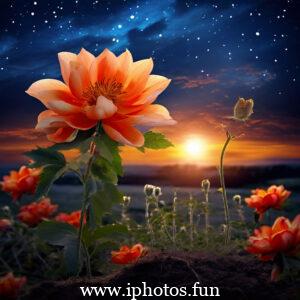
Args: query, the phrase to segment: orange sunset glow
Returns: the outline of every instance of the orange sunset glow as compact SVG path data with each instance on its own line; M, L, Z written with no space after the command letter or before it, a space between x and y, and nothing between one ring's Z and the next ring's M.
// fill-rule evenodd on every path
M217 165L221 149L225 139L225 131L218 131L215 135L207 136L195 133L195 134L178 133L170 131L166 133L175 146L158 151L148 149L143 153L134 148L125 146L121 148L122 150L121 155L125 165L152 165L183 164ZM290 145L287 141L265 140L250 140L246 134L232 141L229 147L226 156L226 162L231 165L262 164L281 159L284 160L295 160L300 158L300 145L296 143ZM32 144L45 146L50 144L43 137L31 135L30 140L28 140L22 130L20 135L14 135L13 141L7 142L2 142L2 135L0 135L0 140L1 164L13 164L22 162L26 162L26 158L22 154L32 148ZM65 152L67 157L74 157L74 151ZM8 132L7 137L13 134Z

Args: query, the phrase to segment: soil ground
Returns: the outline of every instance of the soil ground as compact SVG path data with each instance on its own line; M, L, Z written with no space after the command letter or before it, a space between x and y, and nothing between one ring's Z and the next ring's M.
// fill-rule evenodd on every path
M251 299L290 300L296 300L300 299L300 281L282 281L275 283L270 282L270 275L272 267L271 263L261 262L243 252L236 254L220 256L195 252L191 253L165 252L156 252L148 255L142 258L138 263L124 268L108 276L102 277L94 277L90 279L82 278L71 278L65 281L51 282L45 282L34 288L31 291L24 299L29 300L37 299L41 300L94 299L129 299L132 297L112 297L108 296L88 297L83 297L80 290L79 286L92 286L101 287L108 286L123 287L123 291L129 285L142 287L142 282L146 282L147 286L156 287L163 287L165 283L170 287L187 287L188 293L193 293L192 287L196 281L200 282L200 286L215 287L219 287L220 296L216 299L249 300ZM196 299L199 297L169 297L164 299L185 299L187 298ZM152 297L145 297L137 296L136 299L148 299ZM162 297L153 297L155 299L161 299ZM201 293L205 294L204 288Z

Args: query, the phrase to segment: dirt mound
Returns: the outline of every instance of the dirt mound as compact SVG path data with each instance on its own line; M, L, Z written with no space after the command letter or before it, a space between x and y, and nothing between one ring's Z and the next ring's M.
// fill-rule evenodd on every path
M200 287L218 287L220 295L219 299L262 299L268 297L273 300L282 299L286 300L289 299L295 300L300 298L300 281L283 281L276 283L270 283L270 276L272 265L268 263L262 263L250 256L244 253L221 256L199 253L159 252L161 253L154 253L143 258L136 264L125 268L115 273L105 277L95 277L91 279L77 278L72 278L65 281L53 282L46 282L33 289L24 299L35 299L44 300L48 299L63 300L70 299L74 300L87 298L92 299L94 297L83 297L80 290L79 286L91 286L102 287L106 286L123 287L122 292L128 287L128 283L132 286L143 287L142 282L146 282L147 287L163 287L165 283L170 287L186 287L187 292L193 295L193 287L195 282L200 282ZM133 297L111 297L107 296L99 296L94 298L115 299L129 299ZM136 299L151 298L147 297L137 296ZM205 296L205 289L202 288L202 295ZM208 288L208 295L212 291ZM197 290L198 297L201 291ZM168 299L173 299L169 295ZM180 298L181 300L188 296Z

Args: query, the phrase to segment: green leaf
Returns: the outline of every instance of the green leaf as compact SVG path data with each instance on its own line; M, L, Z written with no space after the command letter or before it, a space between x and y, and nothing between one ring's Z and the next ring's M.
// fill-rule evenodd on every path
M64 166L66 163L64 155L56 151L49 148L42 148L38 148L33 150L25 153L25 155L32 159L34 161L31 165L31 167L40 167L48 165L57 165Z
M68 275L69 274L76 274L78 267L78 263L77 258L78 260L77 234L77 230L72 226L66 223L51 221L44 221L40 223L36 229L36 233L39 238L54 246L63 246L64 258L65 262Z
M97 156L94 160L91 167L91 172L94 177L99 179L105 182L110 182L116 184L118 181L118 177L111 163L102 157L101 156Z
M35 195L38 199L42 197L47 195L51 187L55 180L59 178L66 170L66 161L64 155L55 150L48 148L38 148L26 153L27 156L34 160L30 167L43 167L42 172L39 179L38 184Z
M77 230L71 225L67 223L52 221L44 221L38 225L36 229L36 233L38 237L52 245L63 246L65 246L66 241L65 240L66 236L77 236Z
M50 147L51 150L67 150L71 149L78 148L82 147L82 152L84 153L85 151L83 150L88 150L89 141L88 141L91 137L94 134L95 130L93 127L92 129L84 131L82 130L79 131L75 139L71 142L62 143L58 143Z
M117 224L110 224L100 227L99 227L92 233L92 237L94 240L99 239L114 239L114 238L128 234L128 230L126 226L125 225Z
M117 174L117 175L122 176L123 174L122 161L119 152L119 144L116 142L110 139L106 134L103 134L95 139L96 147L98 154L109 162L110 162L114 169Z
M144 137L145 141L143 146L138 148L136 148L142 152L145 152L145 148L152 149L164 149L170 147L174 147L174 145L161 133L151 131L144 133Z
M66 242L64 248L64 258L66 266L67 272L67 274L76 274L78 270L78 241L76 236L69 236L66 238Z
M103 183L103 187L91 196L91 202L92 216L95 224L100 224L103 215L111 210L112 206L121 203L122 199L123 199L123 195L117 188L114 184L110 183L106 182L108 183Z
M36 198L39 199L44 196L48 196L47 195L52 185L58 178L62 176L65 171L66 171L64 167L54 165L50 165L45 167L44 167L40 176L36 190L35 195Z

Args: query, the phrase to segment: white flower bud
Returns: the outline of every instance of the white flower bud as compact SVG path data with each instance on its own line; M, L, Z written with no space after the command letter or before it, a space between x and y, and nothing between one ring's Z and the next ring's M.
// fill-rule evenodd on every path
M204 179L203 181L202 179L201 186L201 187L203 191L205 194L209 193L210 187L210 181L208 179Z
M147 184L144 186L144 192L147 197L149 197L153 196L154 191L155 187L155 186Z

